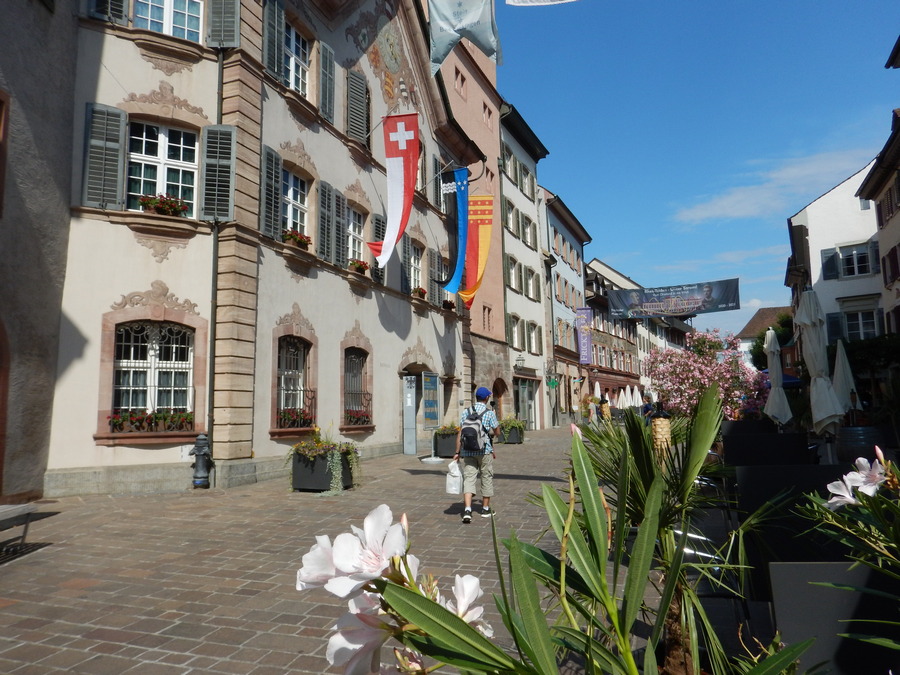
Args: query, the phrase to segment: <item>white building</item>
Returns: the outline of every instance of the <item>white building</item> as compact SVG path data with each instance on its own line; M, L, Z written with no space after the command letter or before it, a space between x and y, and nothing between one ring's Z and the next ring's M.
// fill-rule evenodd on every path
M801 292L810 285L815 291L826 317L827 338L830 344L840 338L846 341L869 338L884 334L884 318L881 302L882 280L878 241L878 227L874 203L856 196L861 184L871 168L870 164L815 200L787 220L792 253L788 264L785 284L792 289L792 306L796 309Z
M513 373L512 382L514 413L530 429L544 428L547 423L547 408L542 405L544 388L545 304L543 243L546 239L546 215L543 194L537 183L537 163L549 153L516 109L505 102L501 107L501 141L503 168L501 182L501 220L503 224L504 274L507 342L509 346L510 369Z

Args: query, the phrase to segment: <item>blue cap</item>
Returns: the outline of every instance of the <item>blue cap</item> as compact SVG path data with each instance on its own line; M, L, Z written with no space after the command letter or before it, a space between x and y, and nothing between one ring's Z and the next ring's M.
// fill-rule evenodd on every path
M491 392L488 388L484 387L480 387L475 391L475 396L477 400L485 400L491 397Z

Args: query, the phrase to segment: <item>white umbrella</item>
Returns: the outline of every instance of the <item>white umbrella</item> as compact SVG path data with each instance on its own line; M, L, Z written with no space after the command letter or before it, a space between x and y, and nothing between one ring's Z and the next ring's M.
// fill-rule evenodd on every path
M632 406L641 407L643 402L639 390L637 386L633 385L631 388L631 396Z
M598 399L602 399L602 393L599 381L595 381L594 388L594 397Z
M810 400L813 426L816 433L820 435L824 430L833 434L843 417L844 411L832 387L831 381L828 376L828 370L824 324L824 314L814 291L810 289L802 293L797 311L793 322L800 327L802 344L802 355L811 379L810 388Z
M769 395L763 412L781 426L791 419L792 415L783 387L782 371L780 357L780 347L774 330L770 326L765 335L764 347L767 357L770 386Z
M834 392L841 404L845 412L852 409L862 410L856 397L851 396L851 392L855 392L856 389L853 376L843 343L839 338L837 344L834 371L832 378Z
M622 408L627 408L629 404L627 397L627 390L621 387L619 393L617 397L617 407Z

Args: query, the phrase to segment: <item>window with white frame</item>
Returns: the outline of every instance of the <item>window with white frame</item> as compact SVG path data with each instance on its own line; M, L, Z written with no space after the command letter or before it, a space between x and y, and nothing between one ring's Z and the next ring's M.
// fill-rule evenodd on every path
M419 243L412 242L410 252L411 252L409 268L409 277L411 289L422 287L422 272L424 249Z
M309 343L298 337L290 335L280 337L278 341L277 386L277 428L305 428L314 426L316 417L315 400L315 392L309 389L307 383L307 365L310 348Z
M873 338L877 336L876 321L876 314L874 310L865 311L845 312L844 316L848 341L850 341Z
M127 206L128 210L140 210L140 197L163 194L183 200L189 209L183 215L193 217L195 210L198 143L198 133L142 122L131 122L129 126L128 150Z
M869 257L869 247L867 243L850 246L840 247L839 251L841 263L841 276L846 277L851 276L866 275L871 273L871 269Z
M295 231L306 235L307 200L308 194L308 185L306 180L288 170L282 170L282 229Z
M141 28L200 43L201 27L203 12L203 3L198 0L134 0L134 9L133 24L135 28Z
M288 87L297 92L304 98L308 98L308 86L310 62L310 42L293 28L290 24L286 22L284 32L284 80Z
M543 342L541 326L535 322L529 322L527 338L528 342L528 349L529 353L538 355L543 353Z
M525 322L519 317L515 315L510 315L510 345L513 349L522 350L525 348Z
M511 233L518 236L517 227L517 223L519 215L518 211L510 200L505 200L504 204L503 219L505 228Z
M344 353L344 375L343 390L344 412L344 426L368 426L373 424L372 409L372 394L369 390L368 383L368 353L363 349L352 347L346 349Z
M528 217L523 217L522 222L522 238L525 244L533 249L537 249L538 240L537 223Z
M502 149L503 155L503 171L511 179L515 180L516 170L516 159L511 149L508 145L504 144Z
M363 213L353 208L349 208L347 224L348 229L347 246L347 254L349 259L353 259L362 260L364 248L364 229L365 217Z
M193 411L193 356L194 330L176 323L148 321L140 321L121 324L116 327L115 340L114 372L112 413L116 415L127 413L188 413Z

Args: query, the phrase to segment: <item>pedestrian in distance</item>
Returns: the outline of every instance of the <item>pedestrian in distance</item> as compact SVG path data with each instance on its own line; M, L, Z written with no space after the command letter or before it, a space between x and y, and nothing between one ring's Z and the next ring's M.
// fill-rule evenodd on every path
M480 492L482 499L481 516L485 518L493 517L493 512L490 507L490 501L494 494L493 479L493 462L495 455L492 444L492 439L497 433L499 425L496 415L487 405L492 392L487 387L479 387L475 393L476 403L462 412L457 441L457 451L453 460L463 460L463 478L464 510L462 516L462 523L470 523L472 518L472 499L476 491L476 483L480 483Z
M653 407L650 395L644 395L643 399L642 414L646 426L650 425L653 412Z

